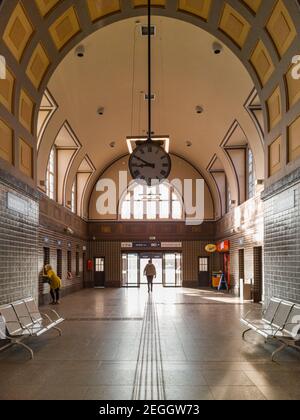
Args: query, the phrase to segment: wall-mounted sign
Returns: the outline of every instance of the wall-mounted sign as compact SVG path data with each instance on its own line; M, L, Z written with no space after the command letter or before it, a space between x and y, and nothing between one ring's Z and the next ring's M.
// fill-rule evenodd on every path
M121 248L124 249L133 249L131 248L138 249L175 249L182 248L182 242L168 242L150 241L146 241L144 242L125 242L121 243Z
M217 246L214 244L208 244L207 246L206 244L205 250L206 252L211 253L215 253L217 250Z
M26 216L27 214L28 216L29 208L29 204L26 200L19 197L9 192L7 194L7 208L14 211Z
M228 240L224 240L226 241L223 241L217 244L217 251L221 253L224 252L229 252L230 248L230 241Z
M161 244L161 248L170 248L168 249L175 248L182 248L182 242L162 242Z
M295 208L296 200L296 194L295 190L287 190L282 193L276 197L274 204L274 213L276 214L284 212Z
M125 242L121 243L121 248L126 249L134 248L133 247L133 243L129 242Z
M159 248L161 247L161 243L159 242L133 242L133 248Z

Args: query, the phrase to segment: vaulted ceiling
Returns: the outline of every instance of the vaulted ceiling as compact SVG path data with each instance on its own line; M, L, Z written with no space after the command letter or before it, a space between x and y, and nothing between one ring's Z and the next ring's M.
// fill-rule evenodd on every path
M164 17L152 17L157 32L153 39L152 56L153 92L155 96L153 103L153 129L156 135L170 135L170 151L185 158L201 171L214 191L214 183L206 171L212 158L217 154L224 165L234 193L236 185L235 174L226 155L220 146L233 122L237 120L244 130L239 132L237 141L240 145L249 142L255 153L261 174L263 174L263 146L245 105L247 99L254 88L253 83L247 71L235 55L225 45L221 55L215 55L212 48L215 38L203 30L184 22ZM142 136L146 134L148 125L145 95L147 88L147 37L141 36L141 27L148 22L146 17L128 19L108 26L91 35L81 43L85 50L84 58L78 58L75 52L76 48L69 53L55 71L47 87L58 108L47 126L40 149L39 158L39 167L41 171L45 169L50 149L63 123L67 122L81 146L70 171L69 184L70 189L76 172L83 158L87 155L96 169L93 180L112 162L129 152L125 141L127 136ZM203 107L204 111L201 115L195 111L198 105ZM104 114L100 116L97 111L100 107L104 107ZM41 172L39 179L46 175Z
M224 171L229 181L233 199L239 202L239 180L228 152L228 145L248 142L254 153L257 177L264 180L266 188L299 166L300 152L300 82L292 77L292 58L299 54L300 33L298 29L300 19L299 0L151 0L157 31L153 46L154 64L154 128L156 132L171 135L171 151L186 158L202 172L213 193L215 202L219 200L213 174L217 171ZM31 186L43 188L46 167L52 143L62 145L64 133L68 132L75 150L63 186L66 205L76 172L88 167L88 180L84 193L86 203L95 182L106 166L127 151L124 140L127 135L142 133L146 125L145 104L140 97L145 88L145 41L140 37L137 20L144 21L147 0L5 0L0 3L0 53L6 60L7 78L0 81L0 162L4 169ZM224 46L223 54L215 57L210 50L213 39L218 39ZM79 62L74 55L74 50L79 43L85 45L86 57ZM40 103L48 87L50 94L42 103L46 107L40 113ZM46 117L47 129L39 123L38 118L43 112ZM103 118L97 117L96 110L100 106L106 107ZM195 113L195 105L202 105L205 111L201 116ZM44 135L37 139L38 127ZM113 150L108 146L111 142L117 143ZM192 148L186 148L186 142L192 142ZM39 144L39 157L37 161L37 140Z

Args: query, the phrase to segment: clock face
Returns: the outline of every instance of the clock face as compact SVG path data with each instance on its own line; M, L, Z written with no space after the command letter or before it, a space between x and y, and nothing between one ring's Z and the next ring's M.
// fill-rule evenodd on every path
M153 142L146 142L136 148L131 155L129 161L129 168L131 175L133 179L138 180L145 182L149 185L152 183L158 182L159 183L164 180L170 175L171 169L171 159L169 155L162 147L158 145Z

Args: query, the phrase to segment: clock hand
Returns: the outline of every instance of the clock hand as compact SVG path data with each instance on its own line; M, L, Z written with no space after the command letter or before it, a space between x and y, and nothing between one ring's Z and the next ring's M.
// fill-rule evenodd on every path
M140 167L150 167L154 169L155 168L155 164L150 163L144 160L143 159L136 156L135 157L135 158L145 164L143 165L137 166Z
M135 158L143 163L147 166L152 167L153 167L154 169L155 165L148 162L141 158L137 156L135 156Z

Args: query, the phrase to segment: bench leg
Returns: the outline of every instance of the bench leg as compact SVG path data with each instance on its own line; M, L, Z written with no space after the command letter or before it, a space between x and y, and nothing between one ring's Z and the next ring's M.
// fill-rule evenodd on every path
M273 352L272 357L272 362L276 361L275 360L275 356L285 349L287 346L287 344L283 343L282 344L277 350Z
M11 342L6 345L0 348L0 352L5 350L13 346L14 343Z
M62 336L62 330L61 329L57 327L53 327L57 332L58 330L59 336Z
M245 337L248 332L252 331L253 330L250 328L245 331L244 332L242 336L242 339L245 340Z
M14 345L18 345L23 347L24 348L30 353L32 361L34 358L34 354L32 349L28 346L22 342L20 341L15 341L11 344Z

